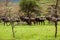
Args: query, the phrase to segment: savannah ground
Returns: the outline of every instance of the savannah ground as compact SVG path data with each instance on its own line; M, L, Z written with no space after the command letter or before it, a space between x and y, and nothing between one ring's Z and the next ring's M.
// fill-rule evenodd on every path
M20 24L21 25L16 25L14 29L15 33L15 38L13 38L12 33L12 31L11 26L6 26L8 25L4 26L1 22L0 24L0 40L60 40L60 23L58 26L58 31L57 38L54 37L55 32L55 28L54 25L49 24L43 25L37 25L37 24L29 26L30 25L26 25Z

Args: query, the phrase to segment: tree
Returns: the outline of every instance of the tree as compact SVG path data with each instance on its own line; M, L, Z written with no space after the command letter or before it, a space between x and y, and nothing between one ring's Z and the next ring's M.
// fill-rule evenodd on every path
M11 9L9 9L9 15L10 21L9 19L12 29L12 33L14 39L15 37L14 26L14 21L12 20L14 20L11 16Z
M58 19L57 18L59 17L58 13L59 5L58 7L59 0L55 0L56 3L52 5L50 5L51 7L47 9L49 9L49 13L51 14L48 15L52 15L50 16L55 18L54 22L55 24L55 39L57 36L57 32L58 20L57 22Z
M57 0L56 3L55 9L55 13L54 17L57 18L58 17L57 13L57 9L59 0ZM55 39L57 36L57 24L58 24L56 20L55 22Z
M20 5L21 11L22 11L26 13L27 13L27 17L29 17L29 19L28 24L31 25L30 19L31 15L31 13L37 11L35 10L40 8L39 7L36 1L37 0L22 0L20 1Z
M14 28L14 23L11 18L11 7L10 9L9 4L10 0L5 0L5 6L6 8L5 9L6 13L5 11L5 16L7 16L6 12L7 13L10 13L8 14L9 16L8 17L10 18L9 22L10 22L12 29L12 33L14 38L15 37Z

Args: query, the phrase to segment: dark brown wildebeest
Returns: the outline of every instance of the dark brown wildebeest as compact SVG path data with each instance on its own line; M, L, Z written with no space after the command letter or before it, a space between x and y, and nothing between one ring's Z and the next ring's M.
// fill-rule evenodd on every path
M48 22L48 24L53 23L56 21L58 21L56 22L60 21L60 18L50 17L46 17L46 19Z
M52 18L51 16L46 16L46 19L48 22L49 25Z
M37 18L32 18L31 16L30 21L32 25L32 23L37 24L35 23L39 24L42 23L40 24L44 23L45 25L45 19L47 18L43 17ZM29 19L28 17L27 17L21 16L20 18L23 22L27 22L28 25Z
M4 16L2 17L1 18L1 19L4 24L5 25L9 23L7 22L18 22L16 23L20 22L20 20L12 18L11 20L9 17Z
M37 17L39 18L35 18L36 23L39 24L40 24L40 23L45 25L45 22L46 18L44 17Z
M6 16L2 16L4 17L1 17L2 22L3 20L4 25L8 23L6 22L9 22L8 18Z
M26 22L29 26L29 17L23 16L20 17L21 21ZM33 22L35 25L35 18L30 18L31 25Z

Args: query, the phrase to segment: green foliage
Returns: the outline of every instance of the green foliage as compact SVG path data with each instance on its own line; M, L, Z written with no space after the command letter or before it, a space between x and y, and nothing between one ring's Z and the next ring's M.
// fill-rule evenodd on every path
M23 12L27 13L31 13L36 11L36 9L39 9L39 5L37 4L36 0L21 0L20 3L20 7Z

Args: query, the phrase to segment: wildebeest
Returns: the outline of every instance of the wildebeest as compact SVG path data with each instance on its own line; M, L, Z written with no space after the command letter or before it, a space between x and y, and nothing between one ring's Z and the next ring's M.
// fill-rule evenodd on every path
M46 18L46 19L50 25L50 23L53 23L55 22L58 21L56 22L60 21L60 20L59 16L58 18L56 18L53 16L49 17L48 15Z
M52 18L51 16L47 16L45 17L49 24L50 24L50 22Z
M8 18L5 16L3 16L0 18L1 20L4 24L4 25L8 23L6 22L9 22Z
M11 23L10 22L14 23L12 22L17 22L17 23L21 21L18 19L11 18L4 16L3 16L0 18L1 20L4 24L5 25L9 23L7 22Z
M35 18L31 17L30 19L31 25L32 23L37 24L35 23L39 24L42 23L40 24L44 23L45 25L45 19L47 18L43 17ZM21 16L20 18L23 22L27 22L27 25L29 21L29 17Z
M44 17L37 17L39 18L35 18L36 23L38 24L42 23L40 24L45 24L45 22L46 18Z
M30 19L28 18L30 17L22 16L20 17L21 21L26 22L29 26L29 19L30 21L31 25L33 22L35 25L35 18L30 18Z

